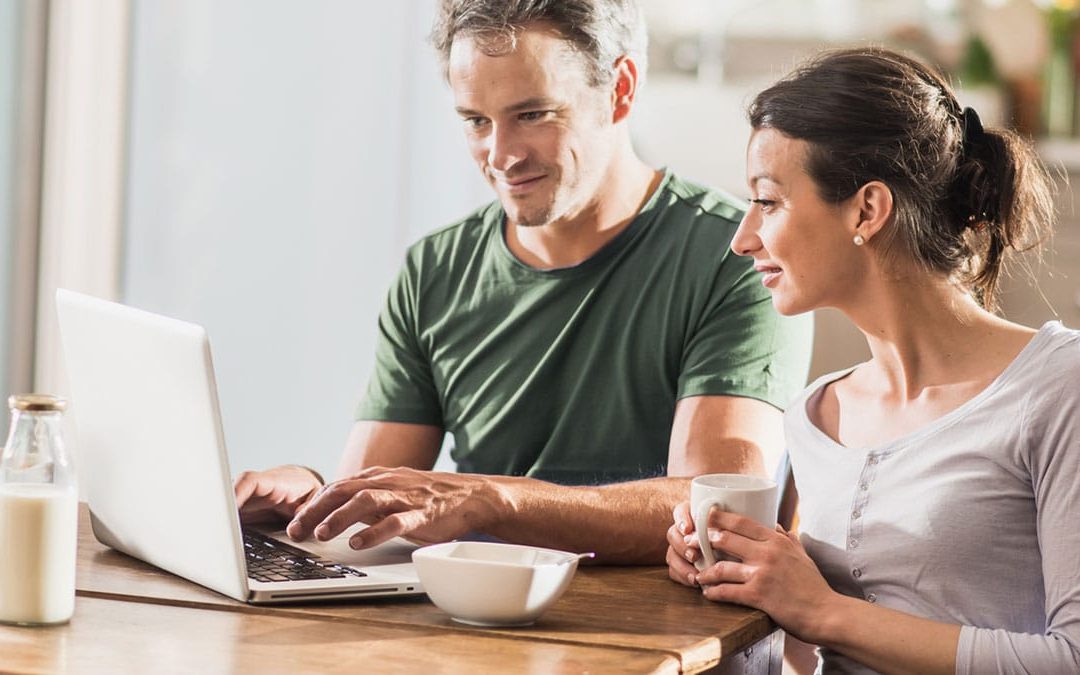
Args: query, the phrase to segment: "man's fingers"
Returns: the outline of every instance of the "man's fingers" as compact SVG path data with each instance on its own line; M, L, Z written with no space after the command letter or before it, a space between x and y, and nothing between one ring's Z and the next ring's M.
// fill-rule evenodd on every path
M352 498L363 487L363 481L345 480L332 483L328 485L295 514L293 519L286 528L288 536L297 541L302 541L312 534L313 530L331 514Z
M237 477L234 483L234 493L237 506L240 507L257 497L270 498L277 498L270 501L284 501L293 488L288 481L282 479L276 469L267 472L247 471L241 472Z
M360 522L371 524L395 512L407 509L408 506L395 497L393 493L383 490L366 489L354 494L347 502L324 518L314 529L314 534L320 541L326 541L339 535L354 524Z
M369 548L385 542L395 537L408 535L426 524L426 518L422 511L412 510L394 513L356 534L351 537L349 543L352 548L356 549Z
M242 508L247 503L253 492L257 483L254 472L248 471L243 471L237 478L234 484L235 501L238 508Z
M242 513L247 512L256 513L264 510L276 508L280 502L276 499L272 498L272 489L258 489L258 483L251 482L241 486L243 501L240 501L240 496L237 497L237 507Z

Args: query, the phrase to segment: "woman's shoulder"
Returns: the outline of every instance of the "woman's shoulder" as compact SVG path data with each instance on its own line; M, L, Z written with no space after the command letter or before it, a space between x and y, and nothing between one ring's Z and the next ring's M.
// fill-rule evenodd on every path
M828 386L837 382L847 377L863 364L859 363L830 373L824 374L818 377L813 381L801 392L797 398L805 402L824 391Z
M1040 328L1014 364L1016 370L1035 382L1047 384L1066 381L1076 383L1080 374L1080 331L1063 326L1060 321L1049 321Z
M1060 321L1055 320L1046 322L1037 332L1037 336L1043 336L1046 351L1058 353L1071 360L1080 363L1080 330L1069 328L1063 325Z
M822 375L817 378L797 395L785 410L785 421L790 433L796 428L800 427L804 428L817 426L818 410L822 398L829 386L843 379L856 370L862 364L857 364L847 368Z
M1019 423L1020 441L1011 449L1029 472L1038 495L1047 480L1062 479L1072 483L1080 466L1080 362L1080 331L1067 328L1055 321L1044 325L1032 341L1025 362L1020 364L1015 377L1019 384L1015 390L1002 392L1003 396L1016 401L1022 410Z
M1080 345L1080 331L1064 327L1059 321L1052 321L1043 325L1017 359L1011 365L998 393L999 397L1016 402L1021 406L1024 426L1035 431L1037 437L1044 435L1047 429L1067 421L1070 428L1080 406Z

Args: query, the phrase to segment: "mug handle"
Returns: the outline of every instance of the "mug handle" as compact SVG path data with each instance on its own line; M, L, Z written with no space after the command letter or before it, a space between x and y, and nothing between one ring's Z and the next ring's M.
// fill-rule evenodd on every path
M728 510L724 502L714 498L703 501L699 506L695 518L695 529L702 556L694 565L701 571L716 564L717 560L708 537L708 516L714 507L724 511Z

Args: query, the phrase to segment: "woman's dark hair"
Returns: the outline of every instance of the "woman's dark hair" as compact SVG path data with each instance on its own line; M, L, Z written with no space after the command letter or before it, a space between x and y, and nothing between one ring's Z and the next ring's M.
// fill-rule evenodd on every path
M892 225L881 232L886 253L906 255L928 269L960 279L984 307L994 310L996 289L1005 257L1012 250L1026 250L1039 244L1053 220L1053 182L1029 143L1010 131L996 128L983 130L975 112L961 108L947 82L930 68L906 56L880 48L857 48L823 52L757 96L747 112L753 129L770 128L810 144L805 167L823 199L836 204L850 197L869 181L881 181L891 189L895 206Z

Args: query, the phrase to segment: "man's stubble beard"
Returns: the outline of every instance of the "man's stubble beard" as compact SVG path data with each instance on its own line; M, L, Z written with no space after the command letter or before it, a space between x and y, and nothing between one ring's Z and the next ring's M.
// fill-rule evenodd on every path
M550 206L535 214L519 214L519 217L515 220L515 224L520 227L528 228L541 227L549 224L553 221L552 213L554 208Z
M579 185L565 185L557 184L545 204L518 210L518 218L514 221L517 226L528 228L542 227L550 224L562 217L566 216L572 209L574 204L573 199L579 189Z
M549 197L547 203L536 206L526 206L525 208L517 209L517 216L513 222L518 226L528 228L542 227L551 223L557 218L556 211L557 194L554 194Z

